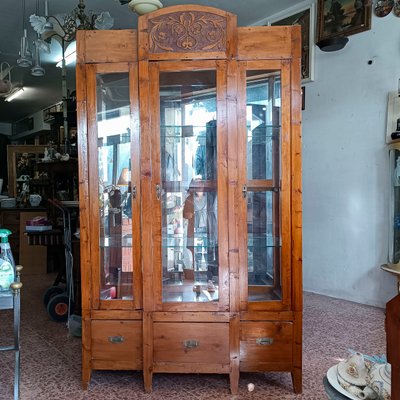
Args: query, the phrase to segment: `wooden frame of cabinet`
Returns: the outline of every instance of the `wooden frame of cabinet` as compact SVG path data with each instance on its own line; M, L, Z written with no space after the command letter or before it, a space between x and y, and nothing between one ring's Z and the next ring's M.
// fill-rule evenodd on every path
M145 392L151 392L153 374L161 372L229 373L232 394L238 391L240 371L291 371L295 393L301 393L302 378L301 153L300 27L255 27L237 28L235 15L214 8L190 5L168 7L140 17L138 31L78 31L77 96L79 150L82 306L83 334L82 376L83 386L88 387L92 369L143 369ZM216 185L207 180L197 184L204 188L214 188L218 197L218 296L216 301L164 301L162 241L165 234L162 199L169 185L162 176L160 132L160 76L165 73L179 72L180 79L185 79L185 74L203 70L216 72L215 96L217 109L216 128ZM131 200L134 244L131 258L133 275L133 299L100 299L100 281L99 221L98 126L97 115L99 96L96 87L96 75L122 72L129 75L130 124L131 134L131 182L135 195ZM264 73L266 81L279 86L279 119L273 122L270 143L273 175L260 178L248 178L246 148L246 87L253 72ZM251 300L248 292L263 290L249 282L247 224L247 193L263 193L271 200L272 284L277 288L274 296L258 301ZM165 21L173 21L177 24L185 18L191 23L202 21L207 32L207 20L219 31L196 40L189 36L183 42Z

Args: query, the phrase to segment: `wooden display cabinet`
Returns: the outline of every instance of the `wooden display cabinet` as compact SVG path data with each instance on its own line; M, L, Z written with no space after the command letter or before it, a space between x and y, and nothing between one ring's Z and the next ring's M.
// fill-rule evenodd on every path
M301 151L300 27L237 27L235 15L214 8L190 5L169 7L140 17L138 30L112 31L79 31L77 39L77 105L78 117L83 337L82 374L83 386L88 387L93 369L143 369L145 392L151 392L153 373L216 373L229 375L231 392L238 393L240 371L287 371L292 373L294 391L300 394L302 387Z

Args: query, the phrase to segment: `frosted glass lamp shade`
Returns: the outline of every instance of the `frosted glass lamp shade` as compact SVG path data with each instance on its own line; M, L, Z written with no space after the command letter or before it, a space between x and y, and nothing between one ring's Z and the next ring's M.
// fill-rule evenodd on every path
M131 10L139 15L143 15L157 10L163 7L163 5L160 0L131 0L128 5Z

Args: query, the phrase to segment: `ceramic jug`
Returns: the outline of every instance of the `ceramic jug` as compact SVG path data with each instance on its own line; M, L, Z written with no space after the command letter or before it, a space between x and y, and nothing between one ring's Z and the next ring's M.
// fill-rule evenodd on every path
M40 203L42 198L41 197L39 194L31 194L29 197L30 206L35 207L39 206Z

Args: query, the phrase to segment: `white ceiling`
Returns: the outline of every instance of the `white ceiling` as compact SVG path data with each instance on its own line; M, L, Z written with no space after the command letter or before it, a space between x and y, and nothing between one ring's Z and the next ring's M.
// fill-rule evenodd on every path
M0 98L0 122L13 122L49 106L61 100L61 69L55 67L54 57L56 53L61 54L61 49L58 44L52 45L52 54L42 58L42 65L46 70L46 75L42 77L32 77L28 68L16 67L23 26L22 7L22 0L1 0L0 27L0 62L6 61L13 66L11 77L13 82L22 84L26 90L21 97L9 103ZM295 5L300 1L291 0L196 0L189 3L216 7L233 13L238 16L238 25L244 27ZM114 19L114 29L131 29L137 27L137 16L130 11L127 5L121 6L118 0L85 0L86 12L92 11L96 12L109 11ZM54 15L68 13L78 4L78 0L49 0L49 14ZM30 15L35 13L36 7L36 0L26 0L26 13L25 18L31 43L35 37L28 20ZM75 87L75 71L74 66L68 66L67 71L68 88L73 91ZM188 4L188 1L180 0L162 0L165 7L171 5ZM43 15L43 0L39 0L40 10L39 15Z

